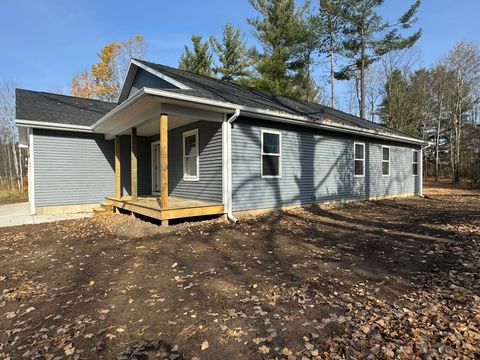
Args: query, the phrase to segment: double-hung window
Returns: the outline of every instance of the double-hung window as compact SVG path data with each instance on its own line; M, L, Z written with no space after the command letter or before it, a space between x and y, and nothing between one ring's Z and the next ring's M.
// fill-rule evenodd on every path
M183 133L183 179L187 181L199 181L199 146L198 129L194 129Z
M365 144L363 143L354 143L354 173L356 177L361 177L365 176Z
M382 146L382 175L385 176L390 176L390 147L386 146Z
M262 130L261 135L261 171L262 177L281 177L282 173L281 145L281 133L276 131Z
M413 176L417 176L418 175L419 157L419 151L417 150L412 150L412 172Z

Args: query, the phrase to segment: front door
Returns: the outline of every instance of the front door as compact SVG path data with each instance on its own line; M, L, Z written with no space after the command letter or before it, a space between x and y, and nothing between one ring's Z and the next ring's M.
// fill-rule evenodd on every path
M158 143L154 143L152 147L152 192L160 193L160 165L159 167L160 161L160 144Z

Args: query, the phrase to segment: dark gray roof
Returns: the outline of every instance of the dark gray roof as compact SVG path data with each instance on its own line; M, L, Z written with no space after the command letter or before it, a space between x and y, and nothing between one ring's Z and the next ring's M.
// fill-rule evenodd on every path
M108 102L57 94L20 89L16 89L16 119L77 125L91 126L104 115L114 108L117 104Z
M392 135L413 137L412 136L390 128L371 122L341 111L315 103L277 95L261 90L234 83L223 81L210 77L197 74L191 72L153 63L143 60L136 59L136 60L153 69L182 83L191 88L190 90L180 89L161 89L166 91L190 95L213 100L228 102L240 105L262 109L275 110L295 115L304 116L313 120L319 120L326 119L339 125L352 126L356 128L377 131Z

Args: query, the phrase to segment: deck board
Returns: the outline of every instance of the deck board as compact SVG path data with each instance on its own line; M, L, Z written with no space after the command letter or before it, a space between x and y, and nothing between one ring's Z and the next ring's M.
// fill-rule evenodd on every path
M159 197L151 196L139 197L137 201L133 201L128 197L118 199L114 197L108 197L107 200L111 202L115 207L160 220L168 220L200 216L215 215L219 215L224 213L224 205L220 203L215 203L194 199L190 199L173 197L169 197L167 209L161 209L161 201Z

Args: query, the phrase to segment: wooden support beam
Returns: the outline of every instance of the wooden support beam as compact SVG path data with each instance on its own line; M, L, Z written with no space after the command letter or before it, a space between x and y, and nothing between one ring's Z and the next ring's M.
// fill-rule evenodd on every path
M160 158L161 180L161 209L168 209L168 114L161 114L160 119Z
M121 140L120 142L121 137L119 136L115 136L115 197L118 199L122 198L121 197L121 146Z
M138 180L137 159L137 152L138 146L137 129L132 127L131 132L131 195L132 201L138 201Z

